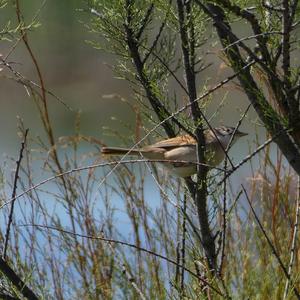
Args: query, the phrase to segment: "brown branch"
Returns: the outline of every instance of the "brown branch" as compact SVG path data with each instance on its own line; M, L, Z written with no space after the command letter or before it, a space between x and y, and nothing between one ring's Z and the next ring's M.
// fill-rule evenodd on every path
M21 30L21 36L27 50L28 51L35 68L39 79L42 92L42 97L41 97L43 105L43 110L42 121L43 123L51 143L52 148L55 144L53 134L50 124L50 120L48 112L48 106L46 98L46 91L42 74L39 65L31 47L28 40L27 32L21 27L20 32ZM20 8L19 0L15 0L16 6L16 12L19 25L23 24L23 19ZM53 153L55 157L56 150L55 152L55 149Z
M54 135L51 124L50 119L47 100L46 94L46 90L42 73L37 60L29 43L27 32L21 26L21 36L27 50L28 51L37 73L42 93L41 96L43 110L39 108L41 112L41 119L48 137L50 143L51 149L51 155L58 169L59 173L63 173L63 169L60 163L57 152L56 148ZM21 13L20 7L19 0L16 0L16 12L19 25L23 23L23 17ZM62 182L67 194L68 188L72 192L72 186L68 185L64 178L62 178Z

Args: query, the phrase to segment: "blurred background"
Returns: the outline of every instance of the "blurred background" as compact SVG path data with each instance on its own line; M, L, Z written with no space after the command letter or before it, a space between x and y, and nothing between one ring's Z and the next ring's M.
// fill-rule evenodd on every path
M39 11L37 18L41 26L28 34L33 51L37 57L45 82L45 87L63 100L72 110L72 112L52 97L48 97L50 112L56 136L74 134L74 124L77 111L82 111L81 129L84 134L99 136L102 126L114 126L111 117L121 118L125 122L130 121L130 111L126 105L112 99L103 99L101 95L116 93L130 99L130 90L128 84L124 81L115 79L109 65L113 64L114 57L94 49L86 41L97 38L89 33L85 25L88 23L89 14L78 10L84 8L83 1L77 0L63 1L55 0L46 2L45 6ZM0 132L2 139L6 141L0 145L1 153L8 153L16 155L18 151L19 140L17 136L16 117L18 116L24 120L25 126L29 128L31 135L43 135L44 133L40 125L40 120L33 101L27 94L26 89L12 81L3 79L0 82L0 99L1 105ZM20 41L7 60L14 64L14 68L29 79L37 81L35 69L22 42ZM21 3L26 22L30 22L41 6L42 1L29 0L25 3ZM2 41L0 51L3 56L7 54L13 43ZM11 11L2 19L4 24L8 19L16 19L15 12ZM6 13L10 11L6 9L0 12Z

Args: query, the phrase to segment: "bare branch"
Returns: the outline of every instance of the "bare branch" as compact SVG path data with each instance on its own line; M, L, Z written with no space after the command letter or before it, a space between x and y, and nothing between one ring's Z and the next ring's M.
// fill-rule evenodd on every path
M16 169L14 179L13 187L12 198L16 198L17 185L19 177L19 173L21 162L22 161L24 148L25 148L26 140L29 129L26 129L21 146L19 153L19 157L16 163ZM15 200L14 199L11 203L11 207L10 209L7 227L5 237L4 248L2 256L5 261L6 259L7 251L10 233L10 230L13 218Z

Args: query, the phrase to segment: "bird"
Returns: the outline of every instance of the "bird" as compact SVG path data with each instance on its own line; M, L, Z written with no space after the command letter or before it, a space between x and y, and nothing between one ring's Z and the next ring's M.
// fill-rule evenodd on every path
M151 160L159 160L162 165L167 168L170 172L178 177L187 177L191 176L197 172L197 142L195 138L190 135L187 134L183 135L179 135L173 138L165 139L150 145L136 149L113 147L103 147L100 152L105 155L139 155ZM204 130L205 145L206 151L205 159L207 164L212 167L216 167L222 162L225 157L225 152L231 140L232 135L234 134L231 145L236 142L239 138L247 135L248 134L235 129L235 127L223 126L214 128Z

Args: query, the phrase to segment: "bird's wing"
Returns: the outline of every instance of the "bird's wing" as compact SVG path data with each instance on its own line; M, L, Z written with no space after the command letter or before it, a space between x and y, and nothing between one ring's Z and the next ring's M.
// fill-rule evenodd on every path
M188 145L195 145L196 143L195 139L192 137L188 135L183 135L160 141L148 147L163 148L171 148Z

